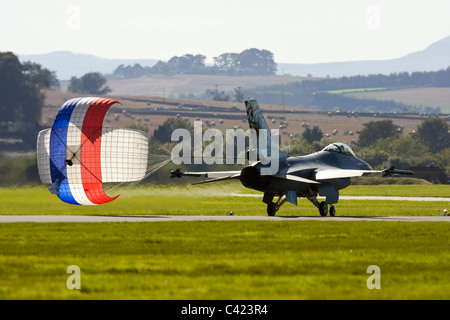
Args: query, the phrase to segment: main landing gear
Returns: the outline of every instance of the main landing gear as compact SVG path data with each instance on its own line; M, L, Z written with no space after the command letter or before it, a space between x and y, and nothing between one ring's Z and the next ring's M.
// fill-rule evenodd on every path
M329 211L330 216L334 217L336 213L336 210L334 205L330 205L329 209L328 206L326 202L324 201L322 201L319 205L319 212L321 216L326 216Z
M333 205L328 206L328 204L324 201L319 203L315 195L310 197L306 197L313 205L317 207L321 216L327 216L328 214L333 217L335 216L336 212L335 206ZM267 203L267 212L269 216L275 216L276 213L280 208L287 200L286 198L282 199L283 195L279 196L279 198L276 202L272 202L274 196L273 194L265 195L264 203Z
M316 197L307 197L307 198L311 203L317 207L321 216L327 216L327 215L329 211L330 216L334 217L336 213L336 210L334 205L330 205L329 209L328 206L328 204L324 201L323 201L319 203Z

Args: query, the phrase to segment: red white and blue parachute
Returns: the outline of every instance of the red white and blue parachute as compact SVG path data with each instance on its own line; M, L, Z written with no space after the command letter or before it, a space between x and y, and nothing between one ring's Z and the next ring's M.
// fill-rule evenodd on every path
M129 129L120 129L103 126L103 121L109 108L115 105L120 106L119 102L111 99L101 98L75 98L64 103L58 112L52 127L41 131L37 139L37 156L39 173L42 183L50 185L49 190L65 202L78 205L94 205L106 203L115 200L118 196L111 198L104 192L103 183L139 181L145 177L147 167L148 141L146 134L141 131Z

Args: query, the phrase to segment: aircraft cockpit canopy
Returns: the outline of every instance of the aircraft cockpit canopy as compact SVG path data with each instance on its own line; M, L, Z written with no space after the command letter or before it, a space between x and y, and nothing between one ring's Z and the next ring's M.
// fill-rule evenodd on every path
M350 156L355 156L355 155L353 151L349 146L344 143L338 142L331 144L324 148L323 151L337 152L340 153Z

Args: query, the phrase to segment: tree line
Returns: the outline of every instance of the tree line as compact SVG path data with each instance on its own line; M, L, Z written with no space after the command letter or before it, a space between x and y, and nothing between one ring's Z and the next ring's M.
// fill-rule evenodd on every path
M267 103L274 104L283 104L291 106L301 106L307 108L325 111L336 109L343 111L370 112L397 112L399 113L409 111L415 112L440 113L440 108L424 107L414 107L391 100L360 99L330 92L334 90L340 90L370 88L396 89L408 87L450 87L450 66L446 69L432 72L415 72L411 73L405 72L397 73L393 73L389 75L375 74L365 76L359 75L347 77L307 80L286 84L279 84L267 86L262 86L246 90L246 95Z
M373 167L377 169L394 166L398 168L411 169L417 167L425 168L428 167L437 168L445 172L450 177L450 127L444 119L438 117L434 117L422 121L414 132L406 136L402 133L402 128L394 124L392 120L371 121L363 124L363 129L358 132L359 136L357 142L352 147L359 158L365 160ZM306 154L318 151L334 141L324 137L322 131L317 127L314 128L305 130L300 137L292 140L286 145L281 147L289 154L293 156ZM445 179L443 176L443 182L446 183Z
M303 81L301 85L304 90L309 91L318 91L341 90L359 88L389 88L406 87L410 86L415 87L421 86L440 87L450 87L450 65L448 68L437 71L425 72L417 72L407 73L409 72L392 73L388 75L378 74L347 76L336 78L329 78L312 81Z
M20 62L18 56L11 52L0 52L0 124L4 124L10 122L17 122L35 125L40 119L45 96L41 93L41 89L59 88L59 82L55 72L44 68L39 64L31 62Z
M158 61L153 67L144 67L139 64L127 65L122 64L115 69L112 75L115 78L136 78L144 76L150 76L154 74L172 75L179 74L225 75L235 76L250 75L275 75L277 68L273 53L267 50L262 50L254 48L245 50L240 53L225 53L213 58L214 62L214 66L206 66L206 56L199 54L195 55L191 54L186 54L182 56L174 56L166 62Z
M363 129L358 132L358 140L352 146L358 157L366 161L373 167L377 169L394 166L398 168L411 169L415 167L431 167L438 168L450 175L450 127L444 119L437 117L432 117L421 122L413 133L405 136L401 127L397 125L391 120L370 121L363 124ZM334 141L330 138L325 137L322 131L317 125L312 128L307 127L299 137L292 139L280 147L291 156L299 156L319 151ZM150 140L165 149L170 150L175 143L170 140L171 132L178 128L183 128L193 133L193 124L186 119L178 118L169 118L155 130ZM218 170L225 170L221 166ZM204 142L203 148L208 144ZM442 182L446 182L444 177Z

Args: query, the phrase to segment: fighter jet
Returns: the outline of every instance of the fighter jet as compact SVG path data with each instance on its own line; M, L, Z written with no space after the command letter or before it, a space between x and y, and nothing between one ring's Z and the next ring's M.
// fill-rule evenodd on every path
M375 173L380 173L384 176L413 175L413 171L392 168L381 170L375 170L367 163L357 157L353 151L346 143L338 142L329 145L319 152L301 156L290 157L281 149L277 155L278 170L271 174L262 174L262 170L268 166L262 159L251 164L240 171L190 172L171 169L171 177L193 176L211 178L213 179L197 182L196 184L222 181L232 179L238 179L245 187L263 192L263 201L267 206L267 212L268 216L274 216L283 204L287 202L297 205L297 197L303 197L309 200L318 210L321 216L335 216L336 212L335 205L339 199L339 191L351 185L351 178L363 176ZM272 141L269 128L264 118L261 110L256 100L250 99L245 102L249 126L255 130L266 129L268 144ZM319 203L317 196L326 198ZM274 202L275 197L279 198Z

